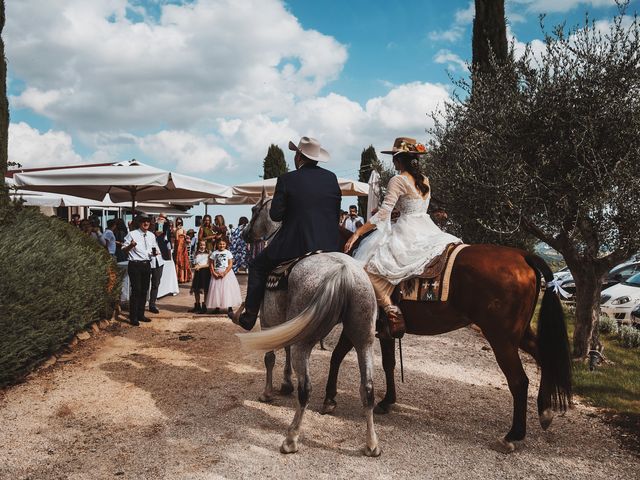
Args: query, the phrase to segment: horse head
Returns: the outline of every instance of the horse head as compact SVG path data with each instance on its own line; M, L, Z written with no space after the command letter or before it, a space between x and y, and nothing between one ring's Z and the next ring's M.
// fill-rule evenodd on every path
M276 232L281 223L272 221L269 214L272 198L267 196L265 189L263 187L261 198L252 208L252 215L250 221L241 234L243 240L248 243L252 243L270 237Z

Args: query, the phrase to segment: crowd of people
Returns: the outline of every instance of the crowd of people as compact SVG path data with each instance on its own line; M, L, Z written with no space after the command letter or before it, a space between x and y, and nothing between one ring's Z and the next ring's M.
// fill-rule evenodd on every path
M77 214L73 214L70 223L105 248L116 262L127 262L130 290L129 300L130 310L130 320L132 325L150 321L144 314L148 296L148 312L159 313L156 302L165 262L173 260L178 283L191 283L190 293L195 296L195 306L188 312L197 313L218 312L233 313L232 307L242 303L240 288L235 274L247 272L252 255L262 250L261 242L248 245L241 236L248 223L247 217L240 217L237 227L227 226L223 215L204 215L198 229L185 229L183 219L179 217L172 221L161 213L155 218L140 214L126 226L122 218L108 219L105 230L101 228L99 217L93 216L83 219Z

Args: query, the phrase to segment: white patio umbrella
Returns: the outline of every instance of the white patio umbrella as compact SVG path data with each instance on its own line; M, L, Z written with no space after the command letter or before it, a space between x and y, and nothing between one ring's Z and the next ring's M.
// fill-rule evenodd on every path
M274 194L277 178L262 180L232 186L233 196L229 198L211 199L205 202L211 204L224 204L229 205L252 204L256 203L260 198L264 189L267 195L271 196ZM342 178L338 178L338 182L343 196L366 196L369 192L369 185L363 182Z
M133 160L105 166L92 166L76 168L61 168L18 173L14 175L15 185L21 189L70 195L101 201L109 194L113 202L130 202L133 211L137 201L166 201L196 198L227 198L233 195L230 187L201 179L163 170Z
M379 196L380 192L380 177L379 173L375 169L371 173L368 183L369 187L369 190L367 202L367 211L364 216L366 221L369 219L373 210L378 208L380 204L380 200Z

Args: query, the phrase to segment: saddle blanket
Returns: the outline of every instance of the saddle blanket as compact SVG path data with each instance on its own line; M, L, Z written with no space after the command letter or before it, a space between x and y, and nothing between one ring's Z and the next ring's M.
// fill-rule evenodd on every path
M447 245L442 254L433 259L425 268L422 274L405 280L398 285L399 301L420 301L425 302L444 301L448 301L450 280L452 270L455 259L461 250L468 246L467 244L452 243Z
M266 289L271 291L280 290L287 290L288 286L288 277L294 266L300 261L314 254L323 253L322 249L317 251L309 252L304 255L287 261L280 264L271 271L268 276L267 279Z

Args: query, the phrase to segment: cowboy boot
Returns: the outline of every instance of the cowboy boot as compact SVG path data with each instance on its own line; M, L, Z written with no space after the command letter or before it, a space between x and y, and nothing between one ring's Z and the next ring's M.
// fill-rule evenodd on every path
M391 337L396 338L402 338L406 331L404 318L402 313L400 309L395 305L391 304L384 307L384 311L388 320L389 330Z

